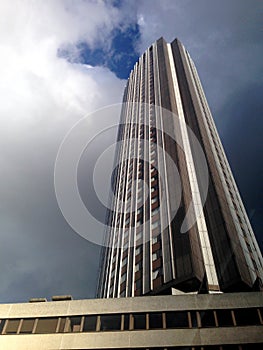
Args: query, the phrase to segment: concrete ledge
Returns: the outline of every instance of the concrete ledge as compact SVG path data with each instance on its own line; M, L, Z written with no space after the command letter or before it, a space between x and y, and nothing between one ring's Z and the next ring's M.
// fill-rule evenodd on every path
M91 299L77 300L55 301L40 303L4 304L0 304L0 318L44 317L53 316L60 316L94 314L141 312L162 311L191 310L221 309L230 308L263 307L263 292L252 292L250 293L232 293L224 294L190 295L160 296L138 297L130 298L108 299Z

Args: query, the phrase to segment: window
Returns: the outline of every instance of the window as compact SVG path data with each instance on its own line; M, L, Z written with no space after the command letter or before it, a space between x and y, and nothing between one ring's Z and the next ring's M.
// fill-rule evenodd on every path
M142 283L141 279L137 279L139 280L135 281L135 290L140 290L142 285Z
M121 315L119 314L112 314L108 315L102 315L100 318L100 329L101 331L105 331L120 330L121 328Z
M28 334L32 333L35 320L36 319L23 319L22 324L22 326L20 330L20 334Z
M154 261L158 259L157 251L156 253L155 251L152 255L152 261Z
M152 239L152 244L154 244L158 242L158 236L153 236Z
M193 328L194 328L198 327L197 316L197 312L195 311L190 311L191 319L191 323Z
M122 283L126 281L127 276L126 271L121 277L121 279L120 283Z
M138 231L140 232L137 232L136 236L136 240L138 240L142 239L142 231Z
M20 320L18 319L9 319L7 322L7 326L5 332L7 334L16 334L17 332Z
M0 335L2 333L5 322L5 320L0 320Z
M155 279L159 277L162 273L162 269L160 268L159 268L153 271L153 279Z
M133 315L134 325L134 329L146 329L146 314L135 314Z
M141 245L137 247L135 251L135 254L136 256L142 253L142 246Z
M199 312L200 316L201 322L202 327L215 327L215 320L214 315L212 310L204 310L206 311L201 311Z
M136 222L136 227L139 227L142 223L141 224L141 219ZM138 238L137 237L137 239L138 239Z
M126 256L122 261L122 266L126 266L127 264L128 259Z
M80 332L81 321L81 317L79 316L75 317L69 317L69 319L67 329L68 332Z
M159 211L159 207L158 207L154 209L151 213L152 216L156 215Z
M124 330L129 330L129 321L130 315L129 314L125 314L123 315L124 319Z
M158 197L155 197L151 199L151 204L153 204L157 202L158 201Z
M60 320L58 331L58 332L62 333L60 332L64 332L66 323L66 317L62 317Z
M95 331L96 331L97 317L96 315L88 315L90 316L85 316L83 330L84 332Z
M141 214L142 212L142 208L141 206L138 210L137 208L137 215Z
M110 290L109 292L112 297L113 289L113 285L111 285Z
M152 225L152 229L154 229L158 227L160 222L159 221L158 219L157 221L153 222Z
M163 328L162 315L162 313L149 313L149 327L150 329L154 329Z
M189 327L187 311L178 311L176 312L167 312L166 315L166 327L169 328L184 328Z
M141 262L140 262L136 264L135 267L135 272L139 271L141 268Z
M47 333L55 333L57 325L58 319L59 318L42 318L37 321L36 332L37 333L42 333L40 334Z
M259 315L258 317L257 309L255 308L249 308L251 309L245 308L247 309L235 309L234 312L237 325L237 326L250 325L255 325L260 324Z
M219 326L233 326L233 321L231 313L231 310L216 310L216 313Z

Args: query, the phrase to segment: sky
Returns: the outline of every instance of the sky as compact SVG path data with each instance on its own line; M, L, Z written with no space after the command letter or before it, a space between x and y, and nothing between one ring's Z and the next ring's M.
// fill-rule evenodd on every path
M77 234L64 219L57 202L54 187L54 165L60 144L70 129L86 115L106 106L121 102L126 79L139 56L157 39L162 36L169 42L178 37L189 52L195 63L235 178L257 238L262 248L263 235L261 229L263 221L262 194L262 120L263 101L262 97L263 67L262 15L263 3L258 0L180 0L142 0L138 1L124 0L111 1L79 0L35 0L1 0L0 5L0 121L0 281L0 302L24 302L33 297L46 297L50 299L52 295L70 294L75 298L94 298L99 264L100 247ZM89 133L93 133L100 121L90 120ZM82 184L90 181L83 170ZM85 162L89 167L89 158Z

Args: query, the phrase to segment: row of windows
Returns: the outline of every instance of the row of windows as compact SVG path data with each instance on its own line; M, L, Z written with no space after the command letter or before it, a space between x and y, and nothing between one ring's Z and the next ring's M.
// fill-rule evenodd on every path
M118 314L78 316L62 317L40 318L32 318L0 320L0 334L29 334L33 333L38 334L50 333L77 332L114 331L160 329L183 328L210 327L244 326L255 325L262 325L262 309L252 308L247 309L221 310L187 311L154 312L148 313Z
M160 258L162 255L162 250L160 249L156 249L152 254L152 260L153 262ZM124 256L124 258L122 260L122 268L126 267L128 262L128 250L126 249L123 254ZM137 246L135 250L135 256L137 257L141 255L143 251L143 245L141 244ZM159 240L160 242L160 235L156 235L158 236L152 237L152 243L153 247ZM114 265L115 264L117 255L116 251L113 256L112 264ZM135 268L135 272L139 271L140 269L138 264L140 263L140 259L137 264L136 262ZM111 273L112 277L114 277L116 271L114 266L114 267Z

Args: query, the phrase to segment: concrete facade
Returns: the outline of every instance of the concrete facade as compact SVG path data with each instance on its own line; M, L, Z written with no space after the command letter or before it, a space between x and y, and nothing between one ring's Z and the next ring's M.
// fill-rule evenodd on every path
M235 349L244 349L254 343L254 350L263 342L263 298L261 292L253 293L247 293L199 295L155 296L131 298L60 301L20 304L6 304L0 305L0 320L6 320L0 336L0 349L10 350L53 349L149 349L158 349L187 347L183 349L206 349L207 345L216 347L213 349L228 349L228 345ZM54 328L54 333L42 334L20 334L24 320L31 319L36 323L44 319L55 321L65 318L79 317L83 318L97 315L96 330L90 331L84 331L83 325L77 329L59 331L58 327ZM111 330L101 329L99 324L105 315L121 315L122 320L120 329ZM191 321L185 325L168 324L168 316L178 317L185 312L193 320L192 314L197 314L197 325ZM234 312L233 325L220 326L219 314L221 312ZM162 323L162 328L151 329L151 324L149 323L150 315L160 315L166 320L166 324ZM216 315L214 324L205 324L203 312L210 310ZM146 315L145 328L136 329L135 319L137 315ZM18 320L19 325L15 334L8 334L8 324L9 320ZM239 321L238 314L240 310L246 310L247 320ZM124 315L128 315L130 324L126 330L123 321ZM249 319L249 310L255 311L256 319ZM31 332L36 333L36 324Z

